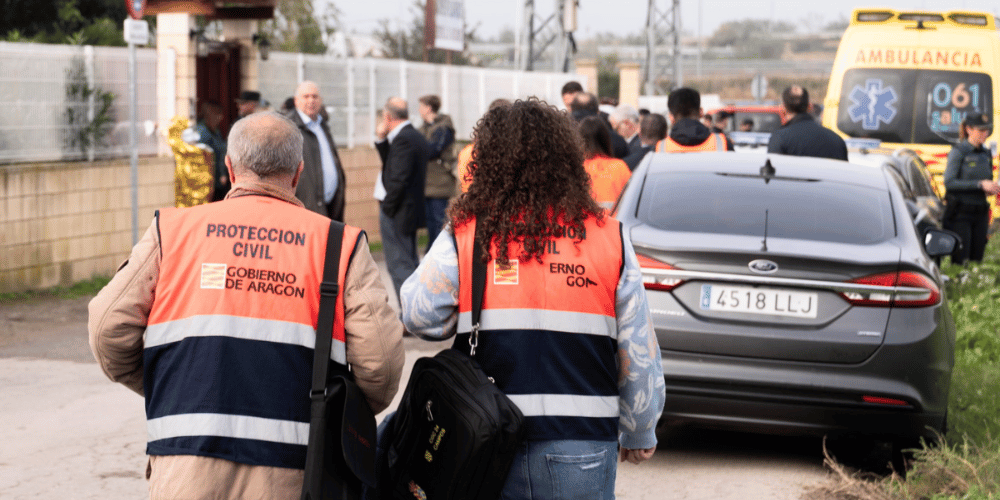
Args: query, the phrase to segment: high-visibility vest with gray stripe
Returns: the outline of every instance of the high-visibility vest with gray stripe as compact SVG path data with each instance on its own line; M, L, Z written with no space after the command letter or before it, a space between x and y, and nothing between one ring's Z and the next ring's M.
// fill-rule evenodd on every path
M571 439L615 441L618 434L619 402L617 352L616 292L623 264L623 253L620 222L607 216L601 224L592 218L585 221L582 231L562 225L558 236L548 243L541 263L519 259L521 245L510 246L510 266L498 266L495 260L488 262L479 340L475 358L485 371L525 415L526 440L554 440ZM472 258L475 222L470 222L454 231L459 259L459 319L455 347L468 352L468 334L471 330Z
M703 143L689 146L680 144L668 136L663 140L659 141L656 147L657 152L679 153L688 152L698 152L727 151L726 140L721 133L712 133Z
M158 211L157 218L162 253L159 277L145 335L143 362L149 455L207 455L245 464L304 469L310 417L309 396L322 275L329 225L327 218L278 199L262 196L244 196L206 205ZM331 359L346 365L343 298L337 300L334 325ZM361 230L347 226L345 232L338 279L343 290L346 270Z

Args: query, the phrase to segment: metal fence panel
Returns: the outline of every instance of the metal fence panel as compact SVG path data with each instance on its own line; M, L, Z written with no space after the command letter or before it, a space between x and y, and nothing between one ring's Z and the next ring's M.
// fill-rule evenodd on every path
M72 160L126 156L128 147L128 83L127 78L128 48L92 47L0 42L0 163L31 161ZM146 121L156 124L156 52L152 49L137 49L138 102L137 115L141 126ZM89 149L72 142L98 113L100 103L83 97L85 90L92 92L97 89L114 95L107 117L106 134L101 135ZM140 154L156 154L157 138L140 130L138 142ZM69 90L77 85L75 94Z
M298 54L290 53L276 53L272 52L267 61L261 62L259 66L260 76L257 90L271 103L272 109L278 110L286 98L294 95L295 88L298 82Z
M421 123L418 111L418 100L422 95L434 94L440 96L442 104L441 112L451 115L459 139L467 140L476 122L493 100L500 97L514 99L536 96L554 105L562 103L559 93L564 82L583 78L576 74L532 72L441 65L382 59L332 59L319 56L282 53L273 53L269 59L260 63L260 89L266 99L278 102L293 94L300 78L317 82L331 121L331 130L338 145L347 146L370 144L374 137L375 116L390 96L404 96L409 102L410 119L416 126Z

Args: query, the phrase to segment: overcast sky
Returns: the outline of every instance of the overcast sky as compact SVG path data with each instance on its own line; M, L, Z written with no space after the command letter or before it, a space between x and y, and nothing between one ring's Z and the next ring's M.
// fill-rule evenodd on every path
M874 0L866 2L855 0L827 0L808 4L799 0L681 0L681 17L684 31L693 35L699 31L699 16L702 35L709 36L722 22L746 19L772 19L801 25L805 22L821 26L841 18L848 19L853 8L879 6L901 9L954 10L969 9L996 13L1000 12L1000 0L981 1L967 0ZM579 0L577 37L588 37L597 33L609 31L622 34L639 33L645 26L649 0ZM409 10L414 0L313 0L319 5L331 1L341 12L341 20L348 31L367 33L373 31L379 19L394 19L408 24L413 17ZM524 4L523 0L465 0L467 26L481 25L477 32L484 38L495 36L505 25L514 28L518 20L518 6ZM535 0L535 8L538 15L546 17L554 11L555 0ZM669 0L655 0L657 5L665 9L669 4Z

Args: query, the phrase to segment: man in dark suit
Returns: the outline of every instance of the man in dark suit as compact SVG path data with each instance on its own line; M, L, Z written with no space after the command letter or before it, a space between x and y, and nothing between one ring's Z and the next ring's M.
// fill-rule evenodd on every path
M345 173L326 119L318 87L314 82L304 81L297 88L294 98L295 108L285 114L299 129L303 137L303 158L304 168L296 192L296 197L303 202L305 208L340 222L344 222L345 194Z
M654 151L657 143L666 138L668 128L666 119L663 115L652 113L642 118L640 125L640 130L638 136L640 140L640 146L623 159L630 171L634 171L648 153Z
M639 136L641 118L637 110L633 107L627 104L620 104L616 107L614 112L609 114L609 121L614 129L626 142L630 154L638 150L641 146L641 140Z
M787 113L794 116L778 129L772 133L768 145L768 153L775 153L798 156L822 157L847 161L848 154L845 142L838 134L816 122L814 117L809 113L809 95L806 89L798 85L792 85L784 90L782 94L783 105Z
M400 288L419 263L416 247L416 230L425 225L425 205L424 194L426 170L430 147L423 135L411 125L408 116L407 102L399 97L393 97L386 102L376 129L377 140L375 144L383 164L382 173L376 184L375 196L380 202L380 228L386 263L398 298Z

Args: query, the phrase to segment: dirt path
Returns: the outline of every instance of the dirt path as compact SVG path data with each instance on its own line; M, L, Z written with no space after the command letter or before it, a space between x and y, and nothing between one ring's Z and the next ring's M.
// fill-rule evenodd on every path
M89 362L94 361L89 349L86 325L88 297L75 299L61 299L46 297L12 303L0 303L0 358L22 357L41 359L56 359L72 361Z
M0 499L146 499L145 466L145 418L142 398L105 378L90 355L86 330L87 298L66 300L46 298L12 304L0 304L0 403ZM618 499L753 500L801 500L807 487L825 481L820 441L691 429L673 429L658 434L661 443L654 458L641 465L619 464L616 491ZM444 346L407 337L404 383L416 358L432 354ZM392 406L397 406L402 392L402 386Z

